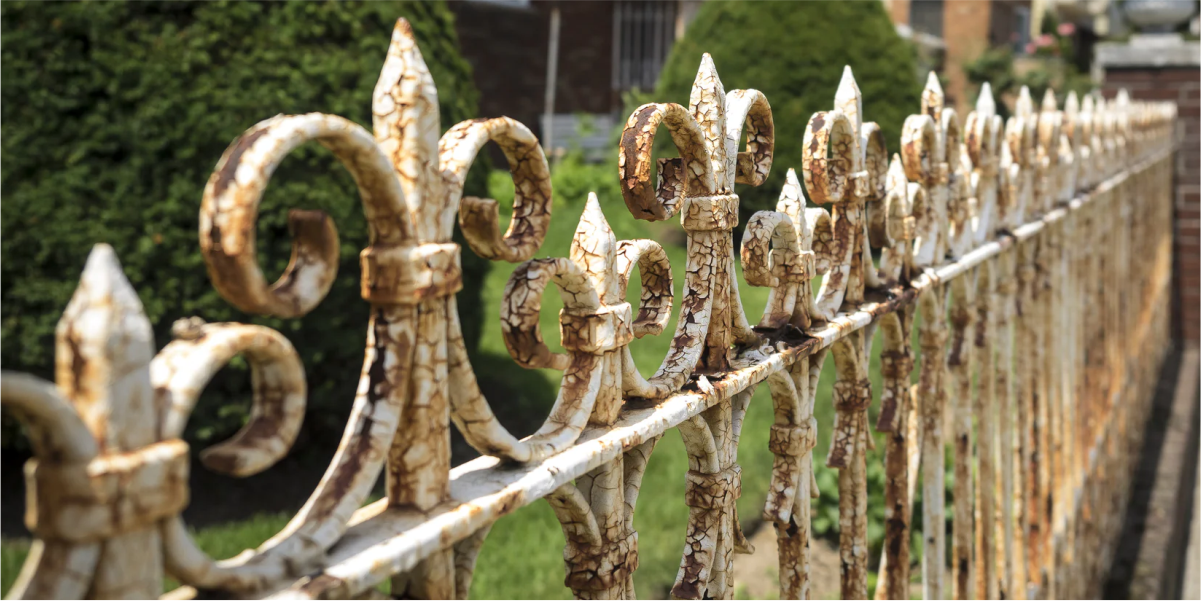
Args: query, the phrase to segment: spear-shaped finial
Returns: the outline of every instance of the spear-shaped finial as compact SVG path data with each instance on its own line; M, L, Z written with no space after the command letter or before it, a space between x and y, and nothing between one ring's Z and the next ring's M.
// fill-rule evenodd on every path
M984 82L981 87L976 105L976 111L982 116L993 116L996 112L996 106L989 82Z
M862 128L862 95L849 65L844 68L843 75L835 96L835 106L845 114L851 122L857 135Z
M1044 112L1053 112L1058 110L1058 103L1054 91L1049 87L1045 92L1042 101L1040 109Z
M1034 107L1033 102L1029 88L1026 86L1022 86L1016 105L1015 111L1018 116L1031 116L1034 112Z
M724 88L710 53L704 53L695 78L690 100L694 110L697 105L699 97L711 94L717 94L724 97Z
M711 164L718 189L725 189L733 184L734 174L726 174L726 148L724 143L725 127L725 90L710 54L704 53L690 95L690 111L704 133L706 140L719 141L709 148Z
M1063 124L1063 129L1071 141L1073 146L1077 145L1080 132L1080 120L1081 114L1078 97L1075 91L1070 91L1065 101L1063 112L1064 117Z
M609 304L619 302L617 295L617 279L615 275L616 238L604 215L595 192L590 192L571 244L570 258L584 270L601 297L602 302Z
M1065 113L1070 113L1075 114L1080 112L1080 105L1076 91L1071 91L1066 98L1064 108Z
M60 392L70 400L103 449L123 452L155 442L154 394L149 380L149 365L154 355L153 333L138 296L127 279L113 249L108 244L97 244L89 255L78 286L57 326L56 381Z
M1121 108L1126 108L1130 103L1130 97L1128 92L1125 88L1121 88L1116 97L1116 105Z
M806 206L806 200L803 193L803 189L793 168L788 168L786 175L786 179L777 204L777 210L789 216L794 221L794 226L800 223Z
M899 190L904 195L908 181L899 153L894 153L890 162L886 182L888 190Z
M392 162L406 199L417 220L417 235L422 242L439 239L439 218L444 204L440 198L442 178L438 160L438 144L441 133L437 90L419 49L410 23L401 17L396 23L384 63L372 97L373 128L376 142Z
M923 113L931 116L937 123L941 116L941 110L945 104L945 96L937 75L933 70L928 75L927 82L922 94L921 100Z

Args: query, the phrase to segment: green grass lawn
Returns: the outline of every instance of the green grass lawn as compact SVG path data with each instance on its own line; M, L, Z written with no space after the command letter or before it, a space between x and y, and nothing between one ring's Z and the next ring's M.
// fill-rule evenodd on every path
M498 521L484 545L477 567L472 592L475 598L572 598L564 584L563 535L548 504L538 501ZM664 598L674 579L683 549L688 510L683 502L687 457L679 435L670 431L657 446L644 479L634 523L639 533L640 567L635 577L638 593L645 598ZM741 521L748 528L760 519L772 463L767 444L773 409L765 384L756 391L746 418L739 449L739 461L743 470L743 495L738 504ZM832 360L826 362L818 392L815 412L819 423L819 441L815 454L819 484L824 496L814 504L815 532L831 535L837 525L836 473L823 467L832 422L831 389L834 377ZM200 547L215 557L227 557L260 544L287 523L288 515L261 515L249 520L203 529L195 533ZM601 197L603 209L619 239L650 238L664 241L666 233L680 228L677 220L655 225L633 219L619 196ZM481 340L481 351L507 355L496 316L505 284L515 265L495 262L483 294L489 313ZM557 198L551 229L537 257L566 256L585 198ZM644 376L651 375L666 354L675 325L673 320L663 335L635 340L630 349ZM26 541L9 540L0 545L5 593L11 585L29 547ZM542 330L549 346L555 351L558 343L558 312L562 305L557 294L548 292L542 302ZM750 322L757 322L766 301L767 289L746 286L739 269L739 285ZM681 246L664 243L675 275L676 308L678 312L685 252ZM877 398L880 390L879 343L873 349L871 372ZM872 539L882 537L882 519L872 519ZM869 472L883 469L878 450L869 462ZM557 388L559 372L540 370ZM639 291L636 280L630 287L630 300L636 303ZM503 185L493 194L505 205ZM506 400L493 398L489 401L496 406ZM883 439L877 439L877 449L883 449ZM554 398L547 398L544 405L549 408Z

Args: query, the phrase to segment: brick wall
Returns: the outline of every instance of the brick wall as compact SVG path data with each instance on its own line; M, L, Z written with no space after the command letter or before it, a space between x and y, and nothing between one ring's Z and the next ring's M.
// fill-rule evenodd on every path
M882 0L888 12L893 23L899 25L909 25L910 0Z
M943 33L945 45L945 66L944 73L946 80L945 92L947 101L954 105L962 121L970 110L970 97L967 78L963 66L979 57L990 45L991 14L993 10L992 2L986 2L971 0L945 0Z
M1179 149L1176 156L1175 169L1176 190L1175 199L1174 281L1175 295L1173 311L1177 338L1193 341L1201 340L1201 235L1199 231L1201 220L1201 121L1201 74L1196 67L1183 68L1145 69L1110 69L1105 74L1104 91L1107 97L1113 97L1119 89L1126 88L1134 99L1175 101L1178 105L1179 124L1177 134Z

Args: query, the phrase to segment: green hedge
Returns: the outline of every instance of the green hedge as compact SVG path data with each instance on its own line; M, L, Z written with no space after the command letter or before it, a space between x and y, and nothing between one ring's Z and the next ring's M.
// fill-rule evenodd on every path
M834 96L845 65L851 65L863 96L865 120L879 122L891 153L897 151L904 119L920 109L920 83L915 79L914 50L899 37L880 2L736 2L713 0L704 3L682 39L676 42L660 76L654 96L657 101L686 104L703 53L710 53L726 90L753 88L763 92L772 106L776 144L772 171L768 182L757 188L739 187L743 222L755 211L774 207L788 167L801 169L801 140L811 114L833 108Z
M199 204L206 181L225 148L245 129L276 114L318 111L345 116L371 129L370 99L397 17L410 19L439 91L443 127L476 116L477 98L469 65L459 54L451 11L442 3L412 2L345 3L323 2L269 3L146 2L4 3L0 7L2 43L2 254L2 360L4 368L53 377L53 330L75 287L89 249L97 242L112 243L155 328L157 346L166 345L173 320L196 314L208 320L255 322L279 329L294 342L306 367L310 389L307 432L337 436L356 389L369 310L358 294L358 253L366 244L366 225L352 179L329 152L314 143L300 148L281 164L264 198L259 223L260 251L268 278L281 274L291 248L286 223L288 207L320 208L335 218L342 243L339 277L325 302L302 320L262 319L240 313L219 297L209 282L197 242ZM209 388L192 421L189 437L202 441L229 434L241 425L247 407L227 400L246 397L249 377L228 369ZM479 338L480 286L489 265L468 252L464 253L465 286L459 303L469 344ZM486 164L472 173L468 193L482 194L486 186ZM17 440L6 426L5 447Z

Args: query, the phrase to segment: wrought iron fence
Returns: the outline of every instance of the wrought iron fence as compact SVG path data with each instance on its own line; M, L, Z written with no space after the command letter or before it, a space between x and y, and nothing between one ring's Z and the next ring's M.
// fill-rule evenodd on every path
M1062 110L1050 92L1037 108L1025 90L1007 122L998 117L988 87L962 125L933 77L905 126L899 155L890 156L878 126L865 120L855 79L847 68L830 110L813 114L804 137L803 185L791 169L775 211L759 211L745 224L740 255L747 283L771 288L762 321L747 323L734 273L739 184L760 185L772 166L774 135L769 101L756 90L725 91L708 55L702 58L689 105L646 104L630 115L618 150L622 194L635 219L679 218L688 237L683 292L670 351L653 376L639 374L627 348L632 339L663 334L674 304L667 254L654 240L616 240L595 197L589 199L567 258L531 259L548 229L552 194L546 158L527 127L506 117L462 122L439 137L437 93L406 21L399 21L372 101L374 134L343 118L322 114L279 116L253 126L228 148L209 181L201 206L200 243L212 280L225 299L249 312L298 318L320 303L335 274L337 229L324 214L294 210L292 262L277 283L267 285L254 254L258 203L275 167L296 146L315 139L335 153L355 177L370 228L370 246L362 252L362 295L372 306L362 377L341 445L315 492L285 529L256 549L218 562L195 546L178 514L188 501L188 448L179 438L202 387L237 353L252 365L254 404L249 423L234 438L200 453L206 467L242 477L263 470L288 452L306 409L304 370L286 337L268 328L231 323L179 322L172 342L155 355L150 326L111 249L97 245L58 328L56 384L5 372L2 404L25 422L37 457L27 465L28 525L37 538L13 597L153 597L161 593L164 571L186 585L167 596L221 595L320 598L371 596L389 578L393 596L465 598L480 547L494 521L524 505L547 499L564 528L566 583L579 598L632 598L639 543L632 521L645 464L661 436L675 428L687 446L689 525L673 597L731 598L733 553L746 549L734 503L742 491L736 446L753 388L767 382L776 414L769 441L775 460L763 515L778 529L781 598L807 598L810 507L817 377L829 353L836 367L834 435L826 465L839 469L841 592L846 599L867 596L868 355L879 330L884 382L877 431L886 431L886 537L876 597L908 598L910 509L919 477L923 486L924 597L1091 597L1112 552L1139 437L1168 337L1172 105L1069 96ZM521 262L506 287L500 317L507 347L517 364L563 371L561 390L544 426L520 440L499 424L477 384L463 344L454 294L461 286L459 247L450 240L456 217L472 250L490 259ZM463 178L481 146L496 142L508 158L516 191L512 221L502 235L496 201L462 196ZM540 298L551 283L560 288L563 353L550 352L539 333ZM484 457L451 469L449 440L451 422ZM954 447L953 531L944 536L944 450ZM665 128L680 156L652 161L653 138ZM911 387L915 361L909 335L919 309L920 375ZM637 311L624 299L636 266L642 286ZM380 472L386 473L386 498L363 507Z

